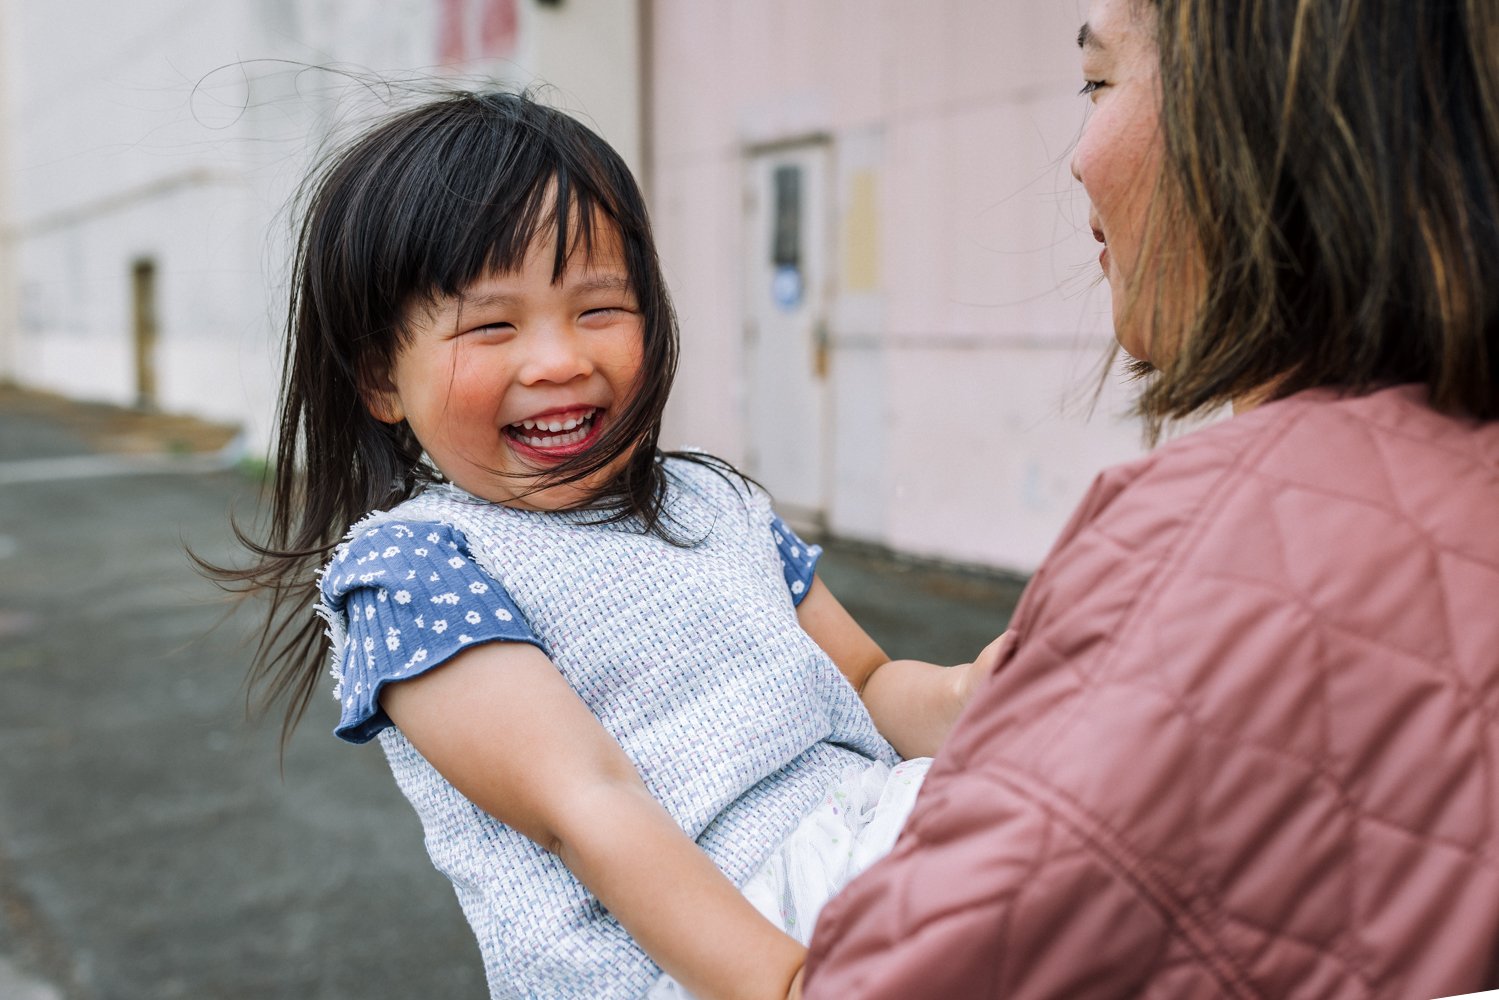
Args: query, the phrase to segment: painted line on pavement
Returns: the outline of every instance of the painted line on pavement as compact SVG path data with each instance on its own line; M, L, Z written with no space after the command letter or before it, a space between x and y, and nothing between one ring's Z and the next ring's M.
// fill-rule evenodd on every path
M198 474L228 470L238 464L247 454L247 445L242 435L238 435L217 452L183 455L159 454L101 454L0 462L0 486L150 474Z

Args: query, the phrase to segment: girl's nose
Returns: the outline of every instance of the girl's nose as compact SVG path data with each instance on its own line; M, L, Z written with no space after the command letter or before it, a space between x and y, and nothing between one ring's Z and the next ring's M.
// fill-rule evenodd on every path
M584 339L571 331L554 328L536 331L529 339L527 352L518 374L522 384L552 383L564 384L578 378L590 375L594 369L594 363L588 353Z

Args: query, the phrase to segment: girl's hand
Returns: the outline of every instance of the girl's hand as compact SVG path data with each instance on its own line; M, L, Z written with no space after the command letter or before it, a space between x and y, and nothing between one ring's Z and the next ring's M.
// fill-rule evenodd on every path
M1013 634L1008 630L1002 633L982 650L972 663L959 666L952 669L961 672L957 679L956 690L959 705L965 706L979 688L994 674L1005 659L1009 656L1015 641Z
M873 640L863 631L816 576L798 609L798 618L805 631L820 645L862 698L880 732L905 759L935 755L964 706L1010 654L1016 639L1007 630L992 642L969 664L946 667L915 660L890 660Z
M802 984L804 967L798 968L787 992L787 1000L801 1000L802 994Z

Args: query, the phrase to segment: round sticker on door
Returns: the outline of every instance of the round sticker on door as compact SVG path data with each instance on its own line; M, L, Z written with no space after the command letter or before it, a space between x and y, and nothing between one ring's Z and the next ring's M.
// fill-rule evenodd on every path
M803 281L800 269L793 265L782 265L776 269L771 285L773 299L777 306L785 311L792 311L801 304L803 292Z

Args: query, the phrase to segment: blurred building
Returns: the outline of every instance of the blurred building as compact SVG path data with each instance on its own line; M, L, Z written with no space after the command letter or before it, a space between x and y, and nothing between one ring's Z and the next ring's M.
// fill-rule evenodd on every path
M0 192L0 377L87 398L242 421L257 447L268 442L273 419L292 218L288 201L318 153L377 114L442 80L526 85L553 78L570 82L549 92L552 101L593 121L634 164L640 159L637 22L634 0L588 0L587 5L527 0L84 0L0 0L0 153L6 160Z
M584 117L620 149L645 182L683 329L683 358L664 443L708 447L760 477L795 520L917 555L1026 571L1035 567L1098 468L1136 452L1138 430L1118 418L1123 394L1111 388L1089 414L1107 341L1108 311L1081 195L1066 166L1083 114L1074 48L1079 5L958 0L144 0L136 2L0 0L0 221L0 376L76 395L244 421L258 444L269 438L284 297L289 197L318 149L403 93L405 81L447 76L550 85L553 102Z
M1081 5L983 0L653 0L649 23L650 161L654 214L682 319L685 362L671 413L677 434L746 463L791 511L838 533L921 555L1023 570L1034 569L1099 467L1137 452L1139 431L1119 419L1121 393L1109 392L1089 420L1089 404L1109 338L1107 292L1093 287L1099 273L1083 195L1068 171L1068 155L1083 118L1075 41Z

